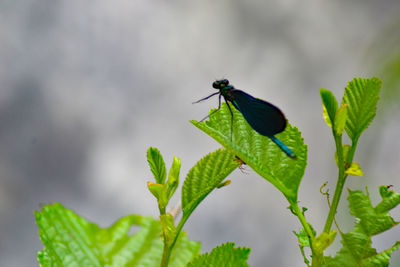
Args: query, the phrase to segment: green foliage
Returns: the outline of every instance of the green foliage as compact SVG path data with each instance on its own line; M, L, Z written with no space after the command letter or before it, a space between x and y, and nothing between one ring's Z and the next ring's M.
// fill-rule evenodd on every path
M235 158L235 155L227 150L223 149L219 149L214 152L207 155L197 162L195 166L189 171L182 188L182 207L184 216L186 215L190 215L200 202L226 178L231 172L237 168L240 164Z
M337 111L335 116L334 123L334 130L338 135L342 135L343 132L346 124L347 118L348 105L347 104L343 104Z
M206 266L231 267L245 267L250 266L245 262L247 262L248 256L251 250L247 248L234 248L235 243L227 243L213 249L210 253L206 253L201 255L197 257L186 266L189 267L202 267Z
M335 120L336 113L338 109L338 104L336 99L332 92L326 89L321 89L320 92L321 97L323 106L325 111L326 111L327 116L325 116L326 123L330 126L332 126L332 122L336 121Z
M303 228L301 228L298 234L296 231L291 231L297 236L298 240L298 243L300 247L310 247L310 243L307 234Z
M148 188L149 190L157 200L162 202L164 206L166 205L168 201L166 197L164 185L150 182L148 182Z
M338 175L338 179L336 189L325 225L324 232L329 232L333 222L338 206L341 195L348 175L362 176L363 173L359 164L352 161L357 147L358 140L362 132L366 129L373 119L376 113L376 108L379 97L379 93L381 85L381 81L377 78L354 78L345 89L345 93L343 97L341 106L335 113L333 129L333 135L336 147L335 158L339 170ZM335 101L332 93L325 89L321 89L321 97L324 105ZM342 143L343 123L345 123L345 129L351 140L351 146L343 145ZM332 117L334 109L331 108L330 116ZM325 100L328 99L327 95L329 95L329 101Z
M400 194L394 192L390 190L385 186L381 186L380 189L382 200L377 206L373 207L369 197L369 193L365 194L361 191L355 191L349 190L349 195L348 199L351 214L359 219L353 230L348 233L342 234L342 247L335 257L326 257L325 260L328 267L367 266L388 266L391 253L400 247L400 241L398 241L391 247L379 253L371 246L372 242L371 237L388 230L397 225L399 222L394 221L388 212L400 203Z
M161 222L150 217L145 217L137 215L130 215L122 218L108 228L101 228L96 224L89 222L72 211L63 207L60 203L56 203L44 206L40 212L35 212L40 237L44 245L44 250L38 252L38 259L40 266L145 266L160 266L163 249L163 243L160 237L161 231ZM171 259L171 266L184 266L200 252L200 243L189 241L183 233L177 241L176 248ZM131 227L135 225L141 227L138 231L131 235L128 234Z
M342 100L342 104L348 104L348 119L346 125L346 131L349 136L354 143L357 140L361 134L368 126L376 115L376 109L377 103L379 99L379 94L382 83L378 78L365 79L363 78L354 78L348 85L345 89L345 93Z
M349 175L356 176L363 176L363 172L360 166L357 162L353 162L350 167L346 169L345 173Z
M205 197L215 189L222 189L231 183L225 178L240 165L246 164L281 191L289 202L289 209L299 220L302 226L297 236L301 253L307 266L310 262L304 249L311 249L311 266L345 267L349 266L388 266L391 254L400 246L399 239L391 247L381 252L372 247L372 237L390 229L398 224L388 213L400 203L400 194L390 190L388 186L382 186L378 189L383 200L374 207L371 203L368 193L350 190L348 199L351 214L358 218L353 230L345 234L338 230L341 237L342 247L334 257L323 256L325 249L334 241L337 232L331 229L346 180L348 175L363 175L361 168L353 159L359 137L374 118L381 84L380 80L376 78L368 79L356 78L347 85L340 108L334 95L327 89L320 90L325 120L332 130L336 147L335 159L338 167L338 179L332 203L329 198L328 190L321 192L328 199L329 211L323 232L318 235L311 224L305 218L306 207L299 207L297 193L305 170L307 157L307 148L297 128L290 125L277 137L295 152L297 159L290 158L267 137L260 135L251 128L240 113L232 105L233 119L233 128L228 104L222 104L220 111L211 110L209 120L202 122L190 121L197 127L225 146L205 156L190 169L182 187L182 204L183 216L175 226L176 212L168 213L166 207L178 187L181 163L179 158L174 157L167 179L167 171L162 155L157 148L150 147L147 152L147 159L156 182L147 183L149 191L156 197L160 213L160 220L136 215L130 215L122 218L108 228L101 228L57 203L44 206L41 212L35 212L40 236L45 248L37 254L40 266L158 266L164 267L194 266L246 266L250 248L234 248L234 243L226 243L199 257L200 243L189 241L182 229L189 217ZM342 135L345 129L351 140L351 145L342 144ZM131 226L141 227L134 234L128 235Z
M375 207L376 212L380 213L388 211L392 209L397 206L400 202L400 194L395 192L391 190L389 190L389 186L380 186L379 189L380 196L382 197L382 201Z
M226 104L222 103L220 110L214 113L211 109L209 120L202 122L190 121L197 127L209 135L233 153L260 175L271 183L284 194L287 199L292 203L297 202L297 194L300 183L306 167L307 152L307 148L301 135L297 128L288 124L286 130L276 136L296 153L297 159L290 158L275 145L270 139L255 132L245 120L239 111L232 107L233 117L233 129L231 126L231 115Z
M180 160L181 159L174 156L173 161L171 168L169 172L167 184L167 198L170 199L174 193L177 188L179 184L179 177L181 164Z
M304 248L312 246L311 245L310 239L304 228L301 228L298 234L296 231L291 231L297 236L298 240L298 245L299 247L305 263L308 267L309 263L309 260L308 260L306 255L305 254ZM314 234L315 236L315 232L314 230Z
M147 152L147 160L149 164L151 171L153 174L155 179L158 184L164 184L164 182L166 178L166 168L164 160L160 152L157 148L150 147Z
M170 260L172 250L175 246L183 226L194 210L207 195L213 190L229 183L222 182L231 172L242 163L237 161L235 155L224 149L221 149L209 154L200 160L189 172L185 180L182 190L182 201L183 215L177 227L175 227L174 220L171 214L166 213L166 207L170 199L178 186L180 169L181 164L179 158L174 157L174 159L169 173L167 182L163 184L148 183L148 187L151 192L157 199L160 212L160 218L162 225L164 241L164 248L161 266L167 266ZM153 147L148 150L148 160L153 173L160 173L160 171L153 171L161 168L154 166L166 166L159 151Z
M165 181L166 177L166 169L164 161L162 156L160 152L157 148L150 147L147 152L147 157L150 168L154 176L157 183L148 182L148 188L151 193L156 197L158 204L159 209L161 215L165 214L167 205L168 205L170 199L173 195L179 184L179 177L181 164L180 159L174 156L171 168L169 172L168 179L169 180Z

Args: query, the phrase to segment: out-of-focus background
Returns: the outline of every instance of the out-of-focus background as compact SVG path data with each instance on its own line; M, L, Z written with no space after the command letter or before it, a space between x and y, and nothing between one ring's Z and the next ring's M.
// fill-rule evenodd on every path
M333 140L321 114L320 87L329 88L340 100L347 82L354 77L378 76L383 79L383 89L376 119L361 138L355 159L363 167L365 177L350 177L346 187L365 190L366 184L374 201L379 201L377 186L393 184L396 191L400 191L399 175L400 141L399 107L400 53L400 2L396 0L374 1L255 1L130 1L124 0L106 1L2 0L0 4L0 267L36 266L36 252L43 247L38 236L33 213L43 203L59 202L104 227L122 216L132 213L157 216L157 204L145 186L152 178L145 156L148 146L159 147L169 167L174 154L182 159L181 181L196 161L221 146L190 124L188 120L204 118L210 108L217 106L217 98L195 105L191 103L212 93L211 83L216 79L228 78L234 86L280 107L291 123L299 127L308 146L308 164L299 193L300 205L308 207L307 217L321 232L327 213L327 203L318 190L325 180L333 194L336 176ZM203 242L203 252L228 241L252 248L249 261L252 266L304 266L293 231L300 228L299 221L288 211L286 199L269 183L247 168L248 174L236 171L229 177L233 184L211 194L194 213L185 226L190 239ZM400 235L398 228L372 240L379 251L391 246ZM340 204L338 218L345 232L351 228L354 218L349 216L345 193ZM397 250L392 259L393 266L400 266L400 254ZM391 213L398 221L399 211ZM171 204L180 202L178 194ZM330 252L335 252L336 242Z

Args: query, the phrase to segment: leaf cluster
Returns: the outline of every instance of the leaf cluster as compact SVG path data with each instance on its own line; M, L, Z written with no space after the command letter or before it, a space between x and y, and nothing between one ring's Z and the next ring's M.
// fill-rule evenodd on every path
M396 241L393 246L379 253L372 246L372 242L371 238L376 235L388 230L400 224L390 216L389 211L400 204L400 194L389 190L387 186L381 186L379 189L382 201L373 207L370 200L368 192L365 195L361 190L349 191L349 195L348 199L351 214L358 219L353 230L347 233L340 233L342 238L342 247L335 257L326 257L325 262L326 266L336 267L357 266L364 267L371 266L388 266L391 254L399 247L400 241Z
M129 215L121 218L108 228L102 228L95 224L88 221L71 210L64 208L59 202L44 206L40 212L35 212L36 216L36 221L39 228L39 235L45 247L46 248L38 253L38 261L41 266L147 266L159 266L162 258L163 243L160 238L160 234L162 227L160 221L153 218L136 215ZM174 252L171 258L171 266L185 266L195 256L200 252L200 243L188 240L185 234L182 234L176 244L178 249ZM135 233L130 235L129 231L134 226L140 227Z

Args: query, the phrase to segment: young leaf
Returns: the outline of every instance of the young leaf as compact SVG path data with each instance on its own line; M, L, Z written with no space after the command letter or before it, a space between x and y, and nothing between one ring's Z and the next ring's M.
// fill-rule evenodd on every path
M322 104L323 112L323 117L326 123L329 127L332 127L332 123L330 119L329 115L326 108L324 104Z
M181 163L180 158L178 158L174 156L173 161L171 168L169 172L167 184L167 195L168 199L170 199L174 193L179 184L179 178Z
M220 189L231 184L231 180L226 180L222 182L215 187L218 189Z
M191 121L191 123L209 135L232 152L260 175L270 182L276 187L293 203L297 201L297 191L306 166L307 148L297 128L288 124L285 131L276 135L280 140L293 150L297 157L297 159L290 158L274 143L267 137L259 134L247 123L239 111L232 107L233 117L233 129L231 126L231 114L226 104L224 102L218 111L210 115L208 120L203 122ZM215 111L211 109L210 113Z
M310 243L309 238L307 234L304 229L305 228L301 228L297 234L297 232L293 230L292 232L297 236L299 245L301 247L310 247Z
M150 182L148 182L147 185L149 190L156 198L159 201L162 196L164 193L164 185Z
M337 111L336 115L335 116L334 131L335 129L336 134L341 135L342 135L344 130L347 118L347 109L348 105L347 104L343 104Z
M197 257L191 262L186 267L202 267L206 266L237 267L246 267L250 266L246 263L251 249L245 248L234 248L235 243L227 243L213 249L210 253L206 253L201 255Z
M40 237L44 245L44 250L38 252L38 261L41 266L130 266L160 266L163 250L163 243L160 237L161 231L161 225L159 221L149 217L144 217L137 215L130 215L122 218L108 228L101 228L96 224L89 222L72 211L65 208L59 203L44 206L40 212L35 212ZM170 266L184 266L200 253L200 246L198 242L189 241L183 232L181 233L171 257ZM130 228L135 225L141 227L133 234L129 234Z
M184 215L190 214L204 198L222 182L233 170L237 168L240 164L235 158L234 154L224 149L219 149L214 152L207 155L199 161L196 164L188 173L183 185L182 192L182 207Z
M387 190L381 188L381 195L383 199L375 208L371 204L368 193L366 196L362 191L353 191L349 190L349 196L348 198L351 214L357 217L358 221L354 228L351 232L342 235L342 249L333 257L324 257L328 267L334 266L342 267L353 266L388 266L391 253L399 248L400 242L398 241L390 248L379 253L372 247L371 237L388 230L400 223L393 220L388 211L400 203L400 198L397 193L389 194Z
M166 189L164 185L150 182L148 182L147 185L150 192L156 197L160 213L160 214L164 214L169 201L168 197L167 199L167 194Z
M370 79L358 78L353 79L348 85L345 89L345 93L342 100L342 104L348 104L348 117L346 125L346 131L349 136L353 142L357 140L361 134L368 126L375 116L377 103L379 99L379 94L382 83L378 78L375 77Z
M150 166L151 171L153 174L155 179L158 184L164 184L164 182L166 178L166 170L165 163L162 156L160 152L157 148L150 147L147 151L147 159Z
M381 212L386 212L392 209L397 206L400 202L400 195L399 193L395 193L393 190L389 190L389 186L380 186L379 189L380 194L382 198L382 200L375 208L376 212L383 213Z
M301 228L298 233L295 231L291 231L297 236L298 240L298 244L302 255L304 260L304 262L308 267L309 265L309 261L305 253L304 248L306 247L310 247L310 243L309 238L307 234L304 229L305 228Z
M332 125L335 120L335 116L337 112L338 108L338 104L336 99L332 92L326 89L322 88L321 90L320 88L320 93L324 110L327 113L328 117L324 116L325 119L328 126L332 127Z
M345 173L353 176L363 176L363 172L360 166L357 162L353 162L349 168L347 169L346 169Z

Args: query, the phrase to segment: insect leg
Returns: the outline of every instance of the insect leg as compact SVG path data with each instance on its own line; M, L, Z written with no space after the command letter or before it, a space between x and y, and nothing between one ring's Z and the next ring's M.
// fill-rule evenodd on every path
M221 105L221 93L219 96L219 105L217 109L205 117L201 120L199 121L201 122L208 118L208 117L216 112L220 109ZM206 99L214 95L215 95L215 93L213 94L206 98ZM201 100L200 100L196 102L193 103L196 103L200 101L205 100L203 99Z
M192 102L192 104L198 103L202 101L206 100L213 96L217 94L220 94L220 92L215 92L217 93L214 93L206 97L195 102Z
M233 124L233 113L229 104L226 98L225 97L224 95L224 99L227 105L231 115L231 140L232 142L232 138Z

